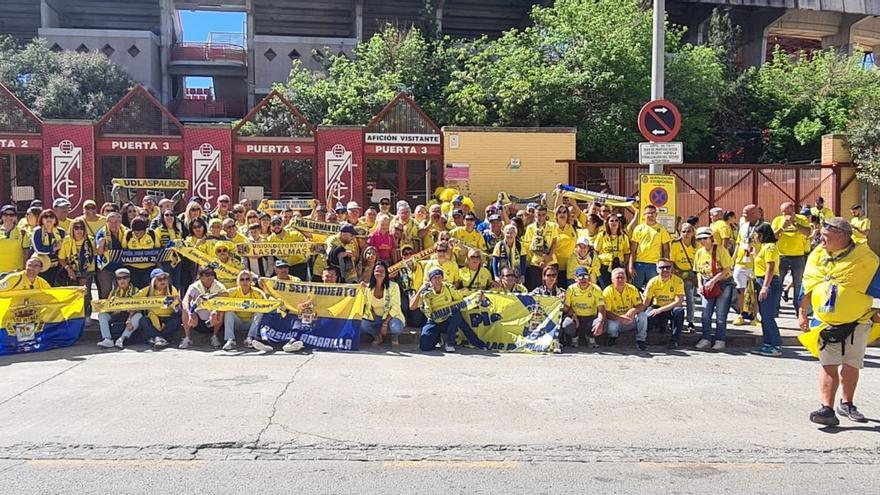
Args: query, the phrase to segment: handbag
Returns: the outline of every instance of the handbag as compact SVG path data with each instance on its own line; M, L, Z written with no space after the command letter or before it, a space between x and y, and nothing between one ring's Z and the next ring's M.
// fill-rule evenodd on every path
M716 282L711 289L707 290L705 284L701 288L701 294L705 299L709 300L718 298L722 293L722 289L720 284ZM714 244L712 251L711 271L713 276L718 273L717 268L717 250L718 246Z

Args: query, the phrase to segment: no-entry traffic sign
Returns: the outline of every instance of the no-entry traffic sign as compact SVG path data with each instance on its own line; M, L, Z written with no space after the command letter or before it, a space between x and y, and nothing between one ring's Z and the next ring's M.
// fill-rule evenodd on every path
M668 142L673 140L678 135L681 125L681 116L676 106L668 100L662 99L651 101L643 106L639 114L638 121L638 126L641 133L647 140L654 142Z

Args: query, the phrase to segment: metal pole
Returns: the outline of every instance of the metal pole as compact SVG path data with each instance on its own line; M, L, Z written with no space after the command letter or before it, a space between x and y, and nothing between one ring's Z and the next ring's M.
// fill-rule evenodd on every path
M664 99L665 71L665 0L653 0L653 41L652 64L651 95L652 100ZM652 174L664 174L663 165L649 164L649 172Z

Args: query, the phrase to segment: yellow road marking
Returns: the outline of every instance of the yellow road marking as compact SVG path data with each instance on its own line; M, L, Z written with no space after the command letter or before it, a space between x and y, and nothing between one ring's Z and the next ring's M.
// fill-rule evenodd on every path
M478 469L514 469L519 467L518 461L387 461L383 463L383 467L390 468L447 468Z

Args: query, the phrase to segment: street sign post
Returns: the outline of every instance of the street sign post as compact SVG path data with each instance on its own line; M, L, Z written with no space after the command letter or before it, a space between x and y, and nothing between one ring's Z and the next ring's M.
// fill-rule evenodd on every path
M683 164L683 144L680 142L658 143L639 143L639 164L653 164L658 165Z
M681 116L679 111L675 105L667 100L660 99L651 101L643 106L639 114L638 121L638 126L641 133L648 141L655 142L671 142L678 134L681 127Z

